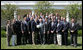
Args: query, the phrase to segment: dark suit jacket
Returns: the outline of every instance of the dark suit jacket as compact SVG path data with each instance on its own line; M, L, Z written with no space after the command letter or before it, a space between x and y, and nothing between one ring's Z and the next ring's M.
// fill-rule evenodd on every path
M60 34L62 33L62 27L63 29L62 24L60 21L58 28L57 26L56 32L57 30L59 35ZM57 24L58 24L58 23L57 22Z
M33 21L31 25L31 28L32 32L34 32L32 31L37 32L37 27L35 26L39 24L38 23L34 21Z
M48 30L48 22L46 23L44 23L43 28L43 29L46 33Z
M32 32L32 24L34 20L32 20L28 22L29 28L29 32Z
M11 27L13 32L11 33L13 34L17 33L16 22L14 23L12 23Z
M19 21L17 20L15 24L16 26L16 30L17 34L19 32L21 32L21 21Z
M8 36L11 36L12 35L12 31L10 26L8 25L7 24L6 29Z
M29 28L28 29L28 24L26 23L25 25L24 21L22 21L21 26L21 31L28 32Z
M27 16L26 21L29 22L30 20L29 16L28 18Z
M51 23L50 21L49 26L49 31L54 31L55 33L56 28L56 24L55 21L52 27L51 25L52 21Z
M74 30L74 34L77 34L78 27L78 23L74 23L74 26L72 28L72 23L70 23L69 26L70 31L73 30ZM70 34L72 34L71 31Z
M64 34L67 34L68 32L69 27L69 23L67 22L66 21L64 25L63 23L63 29L61 30L64 30Z

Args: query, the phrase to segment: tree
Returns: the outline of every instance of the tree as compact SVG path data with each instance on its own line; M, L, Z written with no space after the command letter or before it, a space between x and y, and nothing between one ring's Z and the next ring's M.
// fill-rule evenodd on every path
M72 4L68 6L66 6L66 9L69 13L70 20L71 18L75 18L76 22L78 22L76 21L82 17L78 15L80 14L79 10L81 9L81 5L76 4Z
M6 19L9 20L14 18L14 12L17 8L17 6L15 5L7 4L3 7L1 7L1 17L2 19Z
M35 5L36 10L37 8L38 14L42 13L45 14L46 12L51 13L52 13L54 9L52 8L50 7L52 7L52 3L48 1L38 1Z

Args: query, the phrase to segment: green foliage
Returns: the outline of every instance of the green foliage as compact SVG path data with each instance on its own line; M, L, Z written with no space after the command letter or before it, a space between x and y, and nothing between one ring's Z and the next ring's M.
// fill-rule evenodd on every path
M78 36L82 36L82 30L79 30L78 32Z
M78 15L80 14L81 16L82 13L81 9L82 10L81 6L82 8L82 5L74 4L70 4L72 5L66 6L66 9L69 13L70 20L71 18L75 18L77 22L78 19L82 19L80 18L83 17Z
M52 3L51 3L48 1L41 1L37 2L34 8L37 8L37 14L39 15L41 13L45 15L47 11L48 13L48 14L53 12L54 9L50 7L52 7Z
M1 17L2 19L6 19L9 20L14 18L14 12L17 8L17 6L15 5L7 4L3 7L1 7Z
M24 16L24 14L28 14L32 11L29 9L18 9L17 11L17 15Z
M1 30L1 37L6 37L6 31L5 30Z

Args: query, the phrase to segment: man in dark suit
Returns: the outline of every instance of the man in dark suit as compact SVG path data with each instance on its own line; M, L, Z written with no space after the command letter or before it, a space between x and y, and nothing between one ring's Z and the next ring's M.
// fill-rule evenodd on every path
M28 30L28 26L26 20L26 16L23 17L24 19L21 24L21 28L22 34L22 40L23 44L26 44L27 42L27 38Z
M56 31L57 27L57 21L58 20L54 19L55 26L54 37L54 44L57 44L57 35Z
M40 39L40 43L43 44L43 35L44 37L43 28L43 24L41 16L39 20L40 21L39 26L39 31Z
M57 27L56 31L57 35L57 41L59 45L62 45L62 22L61 24L60 19L58 19Z
M18 16L18 18L16 22L16 28L17 40L17 45L20 45L21 43L21 33L22 35L21 30L21 23L20 16Z
M77 36L78 32L77 34L78 26L77 22L76 24L74 18L72 18L69 28L70 28L70 35L71 41L71 45L74 45L76 48L77 44Z
M67 45L68 43L68 32L69 24L66 20L66 18L63 18L64 22L63 23L63 29L62 30L63 34L62 37L63 35L62 39L63 37L62 41L64 38L64 43L63 41L61 42L65 44L63 45Z
M53 17L52 20L49 25L50 29L49 27L50 31L50 43L53 43L54 39L54 33L56 28L55 27L55 23Z
M62 31L62 43L64 46L64 33ZM59 18L62 20L60 21L62 24L63 26L64 24L63 17Z
M10 46L10 42L12 35L12 28L11 30L10 20L7 21L6 29L7 41L7 45Z
M44 29L43 34L44 32L43 40L43 44L47 43L48 41L48 36L47 38L48 33L47 35L48 27L48 25L47 18L45 18L45 22L43 24L43 31Z
M33 17L31 17L29 23L28 21L29 27L29 43L32 44L32 25L31 27L33 20L34 22Z

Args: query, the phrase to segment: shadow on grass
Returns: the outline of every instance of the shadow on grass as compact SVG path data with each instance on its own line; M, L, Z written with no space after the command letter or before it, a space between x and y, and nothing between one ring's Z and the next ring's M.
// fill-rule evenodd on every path
M68 40L68 45L72 44L71 43L71 40L69 38ZM77 43L77 46L82 46L82 44Z
M82 46L82 44L77 44L77 46Z

